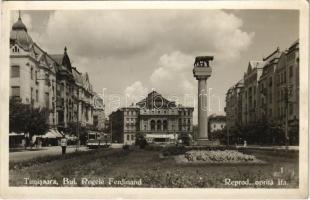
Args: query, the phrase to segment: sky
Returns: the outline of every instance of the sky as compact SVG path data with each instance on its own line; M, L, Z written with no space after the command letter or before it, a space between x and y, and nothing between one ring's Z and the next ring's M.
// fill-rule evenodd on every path
M103 95L106 109L106 115L120 107L137 102L147 95L150 91L155 90L165 97L185 106L197 107L197 81L193 76L193 64L196 56L207 55L215 56L211 64L212 74L208 81L208 95L209 113L224 114L225 96L227 90L242 78L250 60L260 60L270 54L278 47L282 50L287 49L299 36L299 12L294 10L94 10L90 11L86 10L72 11L56 10L58 11L22 11L21 16L33 40L42 48L50 54L62 53L65 45L72 63L79 71L88 73L94 89L97 93ZM17 20L19 12L12 12L11 19L11 25ZM197 108L194 112L194 124L197 123Z

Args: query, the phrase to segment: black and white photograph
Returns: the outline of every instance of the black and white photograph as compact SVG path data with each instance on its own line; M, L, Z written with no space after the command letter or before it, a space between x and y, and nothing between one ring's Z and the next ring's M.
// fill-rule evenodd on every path
M294 189L299 192L294 197L305 197L309 194L306 187L308 172L307 150L308 132L308 65L308 56L302 47L308 44L301 30L302 9L224 8L167 9L137 8L123 9L99 7L94 9L46 8L17 7L7 9L9 30L4 31L8 37L5 44L8 62L6 88L7 100L6 129L0 129L7 139L6 146L8 187L34 190L41 188L81 188L174 189L178 188L198 190L221 189L266 189Z

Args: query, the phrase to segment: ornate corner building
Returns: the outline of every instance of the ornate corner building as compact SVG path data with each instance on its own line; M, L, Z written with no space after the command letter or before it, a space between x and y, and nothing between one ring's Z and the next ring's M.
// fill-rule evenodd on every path
M95 109L98 112L103 112L103 120L104 118L104 106L94 108L94 95L97 101L101 99L94 93L87 73L80 73L76 67L72 66L66 46L63 53L59 54L50 55L36 44L28 33L26 27L19 16L18 20L13 24L10 36L10 98L18 98L23 104L30 104L34 107L48 108L50 112L49 117L49 124L51 128L66 132L66 129L72 124L77 124L82 127L93 127L93 114Z
M225 107L227 123L227 128L232 129L238 126L244 126L258 122L265 122L281 129L286 132L286 137L288 137L288 132L290 132L289 142L294 144L298 144L299 124L299 40L297 40L290 45L288 49L282 51L278 48L268 56L259 61L251 61L249 62L247 71L242 79L228 90L226 94L226 107Z
M155 91L150 92L146 98L136 103L135 106L121 108L110 114L109 119L112 135L112 141L118 143L133 144L137 135L143 135L149 143L162 143L164 144L174 142L180 134L192 134L193 130L193 107L185 107L177 104L173 101L169 101L160 94Z

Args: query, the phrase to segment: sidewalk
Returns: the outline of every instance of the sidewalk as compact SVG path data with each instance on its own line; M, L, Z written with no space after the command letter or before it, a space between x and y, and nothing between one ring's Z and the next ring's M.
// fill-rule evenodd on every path
M61 147L62 146L53 146L49 147L42 147L38 149L34 148L32 150L30 149L20 151L10 152L9 155L9 161L17 162L21 161L30 160L35 158L47 156L52 155L61 155L62 152ZM67 149L67 153L72 153L76 151L76 146L74 145L72 146L68 146ZM80 146L79 149L79 151L88 151L89 149L85 146Z
M248 145L245 147L242 145L238 146L236 146L237 150L238 148L241 149L255 149L270 150L293 150L297 151L299 150L299 146L266 146L252 145Z

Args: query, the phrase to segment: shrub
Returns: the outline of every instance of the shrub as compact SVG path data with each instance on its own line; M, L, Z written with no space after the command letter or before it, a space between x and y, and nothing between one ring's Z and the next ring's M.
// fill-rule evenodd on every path
M163 146L157 145L147 145L145 148L145 150L154 151L159 151L163 149Z
M164 156L168 156L177 155L183 154L188 150L183 146L168 146L170 147L165 147L163 150L163 154Z
M143 135L138 135L136 138L135 145L138 146L142 149L144 149L148 144L146 140Z
M124 144L122 148L124 148L122 149L128 151L130 149L129 145L125 144L125 146Z
M203 150L192 150L185 153L184 156L186 162L196 162L217 163L243 163L241 162L248 163L253 163L253 162L257 163L261 162L260 160L256 159L256 157L252 155L249 155L238 152L239 151L229 150L222 151L216 150L211 151Z

